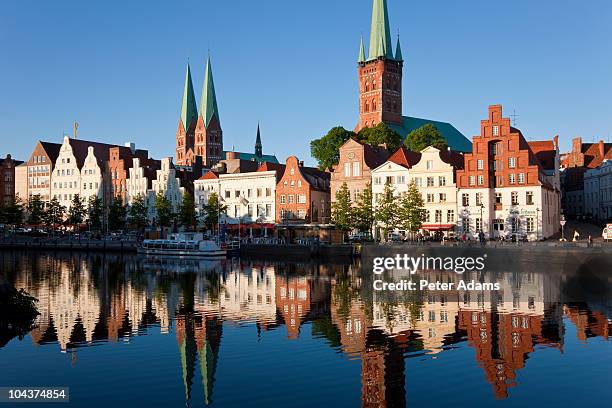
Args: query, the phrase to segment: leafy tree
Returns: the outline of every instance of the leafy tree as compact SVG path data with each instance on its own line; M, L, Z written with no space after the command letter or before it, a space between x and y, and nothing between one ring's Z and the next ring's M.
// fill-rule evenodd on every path
M122 197L116 196L112 200L109 206L108 211L108 226L110 231L116 231L124 229L126 221L127 210L123 203Z
M414 130L408 135L404 142L407 148L418 153L429 146L433 146L441 150L447 149L448 145L446 140L434 125L430 124L426 124L421 127Z
M371 232L375 221L374 212L372 201L372 191L371 184L368 183L365 190L359 194L356 201L356 205L354 209L354 223L356 228L361 232Z
M220 202L219 197L215 192L212 192L209 197L207 203L203 205L202 212L202 217L205 227L210 230L214 230L218 224L220 214L226 213L227 207Z
M75 194L71 203L71 205L68 211L68 217L69 223L75 227L83 222L84 218L87 213L87 209L85 207L83 200L79 194Z
M128 215L128 223L141 232L148 224L148 210L143 196L140 194L135 197L131 204L129 208Z
M358 132L358 139L360 142L374 146L378 146L384 143L387 147L387 150L394 151L398 149L402 141L402 137L382 122L372 127L365 127Z
M11 225L17 225L23 223L23 205L18 195L15 195L1 208L0 213L0 219L5 223Z
M332 205L332 221L337 229L345 233L354 229L353 209L349 190L346 181L336 193L335 197L335 201Z
M183 196L182 203L180 207L178 217L180 225L187 228L195 229L197 222L197 216L194 199L192 195L186 192Z
M311 149L311 154L318 162L318 167L322 170L326 169L339 162L339 147L352 137L356 137L356 134L339 126L333 128L324 136L319 139L313 140L310 145Z
M157 224L161 227L169 227L174 219L174 214L171 202L168 199L162 192L159 192L156 197L155 205L157 217Z
M43 218L43 223L49 227L54 227L62 223L65 215L66 209L59 201L55 196L50 201L46 209Z
M43 219L45 210L44 203L41 199L40 195L35 195L30 198L27 205L28 219L28 224L37 226L41 224Z
M375 218L379 226L382 228L384 240L386 240L389 232L396 226L399 220L397 209L397 198L394 194L394 190L389 183L386 183L380 199L377 203Z
M87 211L89 220L90 226L92 230L102 230L102 219L104 211L104 205L102 199L94 195L89 198Z
M416 232L421 228L425 209L424 208L424 202L421 194L416 184L412 180L407 192L403 194L399 201L399 217L402 228L408 231Z

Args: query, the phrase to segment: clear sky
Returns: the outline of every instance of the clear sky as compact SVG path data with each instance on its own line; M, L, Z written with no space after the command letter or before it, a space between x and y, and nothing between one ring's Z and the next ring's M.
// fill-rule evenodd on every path
M29 156L37 139L60 142L64 132L71 132L73 119L80 123L80 138L120 144L131 140L157 158L173 155L186 62L190 59L198 102L201 92L206 56L210 49L226 149L253 151L257 122L261 123L264 152L277 154L281 161L293 153L310 163L309 141L322 135L335 124L353 128L358 116L356 62L360 34L368 39L372 0L335 0L111 1L63 1L3 0L0 5L0 155L11 153L20 160ZM503 103L506 116L517 110L518 126L529 140L560 137L562 150L568 148L571 138L579 134L585 141L608 139L612 128L612 2L605 0L422 1L388 0L392 33L400 31L404 60L404 114L451 122L469 138L478 133L489 104Z

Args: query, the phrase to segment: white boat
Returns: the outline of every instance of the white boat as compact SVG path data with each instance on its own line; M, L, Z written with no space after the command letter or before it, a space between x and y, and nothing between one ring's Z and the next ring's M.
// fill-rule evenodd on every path
M138 253L148 256L159 257L164 256L168 257L189 258L223 258L227 256L227 251L219 247L215 241L203 239L201 234L175 234L166 239L144 240L142 244L138 249Z

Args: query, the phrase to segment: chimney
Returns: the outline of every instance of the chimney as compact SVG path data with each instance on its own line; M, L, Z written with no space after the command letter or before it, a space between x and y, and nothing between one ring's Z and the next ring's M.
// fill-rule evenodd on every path
M572 152L575 153L581 153L582 151L582 139L581 137L577 137L572 140Z
M133 154L134 154L136 150L136 146L135 143L131 142L126 142L125 144L124 142L124 147L126 147L130 149L132 153Z
M557 151L559 148L559 136L557 135L555 136L554 137L554 146Z
M304 161L299 161L298 165L300 166L298 167L304 167Z
M227 153L226 151L226 160L233 160L238 158L238 154L236 152L232 151L228 151Z
M604 141L602 140L600 140L598 146L599 153L602 159L602 161L605 157L605 148Z

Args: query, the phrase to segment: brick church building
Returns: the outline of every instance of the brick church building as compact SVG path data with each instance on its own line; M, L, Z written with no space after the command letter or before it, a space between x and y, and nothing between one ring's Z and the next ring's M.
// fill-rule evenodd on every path
M196 157L201 157L203 167L210 167L224 158L223 147L223 132L221 127L215 91L210 56L207 62L199 112L197 108L189 63L187 67L181 109L181 113L176 135L176 163L180 166L190 166L196 162Z
M426 124L433 124L445 138L450 148L460 152L471 152L471 143L465 136L449 123L403 115L402 96L402 82L404 61L398 36L394 53L390 32L389 15L386 0L373 0L373 7L369 47L367 57L362 37L359 50L358 63L359 93L359 121L354 131L358 131L365 127L372 127L380 123L384 123L404 138L412 131Z

